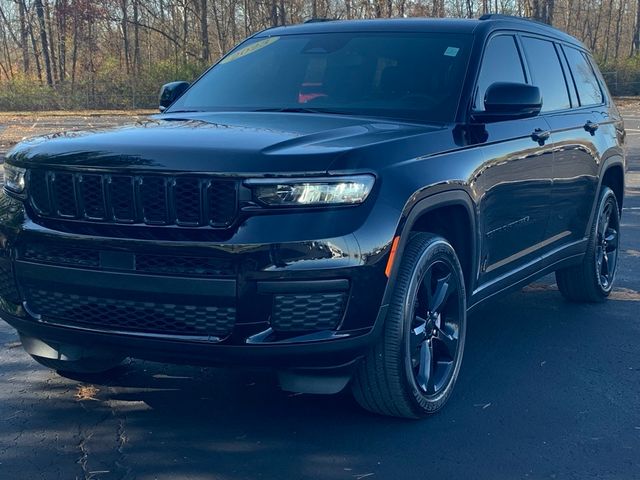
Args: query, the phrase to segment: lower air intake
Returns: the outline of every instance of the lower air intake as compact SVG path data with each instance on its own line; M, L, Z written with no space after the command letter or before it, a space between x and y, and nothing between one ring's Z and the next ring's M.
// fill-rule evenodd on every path
M343 316L347 298L345 293L314 293L312 294L291 294L275 295L274 300L271 322L273 330L281 332L298 332L328 330L337 328Z
M59 324L108 330L172 335L197 336L211 336L220 337L229 335L234 327L236 313L234 307L203 306L114 299L48 291L40 289L27 289L27 304L34 313L42 314L44 320L50 320Z

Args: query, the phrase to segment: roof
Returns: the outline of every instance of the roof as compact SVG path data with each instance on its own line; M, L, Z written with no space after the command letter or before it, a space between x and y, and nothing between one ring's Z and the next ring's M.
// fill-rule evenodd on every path
M431 32L487 35L496 30L512 30L539 34L550 37L585 48L580 41L560 30L543 23L524 18L501 15L486 15L478 19L440 18L411 18L352 20L340 20L313 22L288 26L274 27L261 32L257 36L272 36L313 33L366 32Z
M472 33L480 20L458 19L405 18L399 19L378 19L356 20L339 20L315 22L270 28L260 33L259 36L264 36L327 32L373 32L396 31L414 32L433 31L448 31L452 33Z

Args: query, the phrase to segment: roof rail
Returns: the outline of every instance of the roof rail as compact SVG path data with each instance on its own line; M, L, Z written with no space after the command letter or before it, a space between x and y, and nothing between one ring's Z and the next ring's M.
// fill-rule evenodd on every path
M489 20L504 20L521 21L530 22L542 25L553 28L552 26L548 24L538 20L532 18L526 17L515 16L502 14L485 14L478 18L482 21Z
M328 22L338 20L335 18L312 18L308 19L303 22L304 24L313 23Z

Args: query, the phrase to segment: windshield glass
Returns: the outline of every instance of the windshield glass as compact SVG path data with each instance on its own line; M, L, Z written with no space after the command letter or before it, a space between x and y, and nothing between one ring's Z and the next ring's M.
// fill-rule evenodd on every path
M449 122L454 120L467 65L471 41L471 35L415 33L329 33L277 36L252 39L242 44L211 69L188 90L168 111L192 110L201 111L240 110L244 111L275 110L378 116L429 122Z

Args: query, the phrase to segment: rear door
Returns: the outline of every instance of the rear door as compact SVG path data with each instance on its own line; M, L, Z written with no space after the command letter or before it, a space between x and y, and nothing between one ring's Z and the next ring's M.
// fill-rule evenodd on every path
M537 75L543 84L552 80L557 92L562 90L564 95L568 90L569 96L564 103L564 107L546 112L545 116L551 127L555 154L553 168L552 207L546 236L553 241L552 248L580 241L585 236L597 187L599 155L604 146L600 145L601 133L600 126L604 119L604 97L588 60L583 52L575 48L525 36L522 40L534 81ZM552 55L554 64L560 63L552 76L549 65Z
M479 210L479 230L481 250L480 283L487 283L505 274L517 270L537 257L543 241L549 213L553 151L546 143L533 140L534 132L548 132L549 126L542 116L531 118L493 122L485 124L486 140L481 150L484 157L483 167L472 175L471 185ZM518 43L512 34L500 34L490 38L486 46L476 86L473 111L484 111L484 98L487 88L495 82L507 82L524 83L528 81Z

